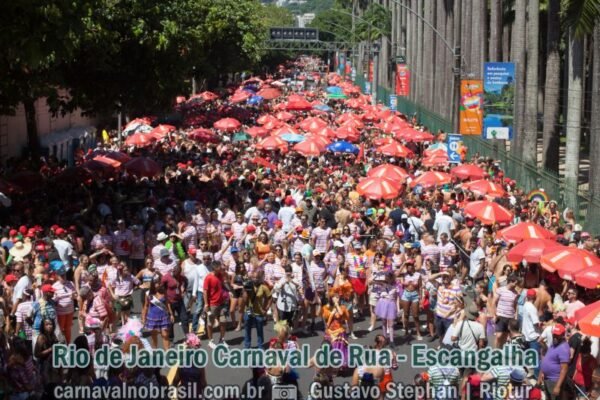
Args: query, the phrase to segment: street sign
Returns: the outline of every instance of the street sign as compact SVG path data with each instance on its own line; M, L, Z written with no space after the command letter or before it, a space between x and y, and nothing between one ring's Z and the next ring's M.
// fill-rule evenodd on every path
M396 63L399 64L406 64L406 57L404 56L397 56L396 59Z
M270 40L283 40L318 41L318 30L314 28L305 28L283 27L277 27L273 28L270 28Z
M458 134L447 134L447 142L448 144L447 149L449 161L451 163L460 163L461 159L459 152L459 146L462 141L462 135Z
M398 104L396 95L390 95L389 98L390 109L393 111L397 111L397 106Z

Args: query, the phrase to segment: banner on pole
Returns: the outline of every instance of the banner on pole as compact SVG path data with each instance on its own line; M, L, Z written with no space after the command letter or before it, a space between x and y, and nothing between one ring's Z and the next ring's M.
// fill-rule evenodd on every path
M397 96L392 94L389 97L389 101L390 109L393 111L397 111L397 103L398 105Z
M350 75L352 71L352 64L351 60L346 60L345 67L344 75Z
M373 81L374 73L374 64L372 60L369 63L369 70L368 79L371 83Z
M502 139L509 140L513 139L514 108L515 88L515 63L484 63L484 78L483 133L483 139Z
M447 134L447 148L448 158L450 163L461 163L461 156L459 150L460 146L462 142L462 135L458 134Z
M483 81L479 80L461 80L460 99L459 124L459 133L465 135L482 135L483 109Z
M369 81L365 81L365 91L364 89L365 94L371 94L371 82Z
M410 86L410 72L406 64L396 64L396 74L395 78L396 84L396 95L401 96L405 96L403 97L409 96Z

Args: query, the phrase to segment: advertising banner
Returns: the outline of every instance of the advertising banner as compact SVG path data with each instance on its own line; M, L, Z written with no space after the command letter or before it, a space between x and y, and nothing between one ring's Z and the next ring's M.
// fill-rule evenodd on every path
M406 64L396 64L396 74L395 78L396 84L396 95L401 96L409 96L410 86L410 72Z
M484 63L484 77L483 138L488 139L500 139L511 140L513 136L514 104L515 94L515 63Z
M369 70L368 79L371 83L373 81L374 73L374 64L372 60L369 63Z
M482 135L483 109L483 82L480 80L461 80L460 99L459 124L459 133L465 135Z
M365 81L364 84L365 85L364 92L366 94L371 94L371 82L369 81Z
M350 59L346 60L345 67L344 75L350 75L352 71L352 63Z

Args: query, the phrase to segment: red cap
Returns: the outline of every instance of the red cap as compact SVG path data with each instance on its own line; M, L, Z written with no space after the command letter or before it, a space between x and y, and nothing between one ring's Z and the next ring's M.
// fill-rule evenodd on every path
M46 250L46 246L43 242L41 243L40 243L35 246L35 250L38 252L45 252Z
M278 227L282 227L283 226L283 222L280 220L276 220L274 224L274 225Z
M253 225L248 225L246 229L247 233L254 233L256 231L256 227Z
M188 253L191 255L195 255L197 252L197 250L195 246L190 246L188 249Z
M400 199L396 201L396 206L398 207L402 207L403 205L403 201Z
M53 231L54 231L59 228L59 225L55 224L53 225L49 228Z
M7 274L4 279L6 283L16 282L18 280L16 276L13 274Z
M474 225L474 221L472 220L470 220L466 222L466 226L469 227L473 227Z
M41 291L44 293L55 293L55 289L49 284L44 284L43 286L42 284Z
M380 203L379 206L379 208L386 208L386 204L384 203Z
M9 236L12 237L17 236L18 232L17 230L13 229L12 228L9 232Z
M274 194L278 196L281 195L282 192L281 189L276 189L274 193Z
M23 225L19 227L19 232L24 235L26 234L28 230L26 226Z
M285 199L285 205L287 206L289 206L293 205L294 201L292 197L291 196L287 196Z
M230 230L226 230L224 233L224 234L226 238L230 238L233 234L234 233Z
M299 233L303 232L304 229L303 228L300 224L299 226L297 226L295 230L297 230L295 231Z
M560 324L555 324L552 330L552 334L555 335L560 336L565 334L566 329L565 329L564 325Z
M265 203L264 199L260 199L257 201L257 205L264 205Z
M60 227L56 229L55 232L56 235L59 236L66 233L66 232L62 227L61 229Z
M449 211L449 207L447 205L443 205L441 209L442 213L443 211L444 213Z
M528 289L527 292L527 297L536 297L536 293L537 294L535 289Z

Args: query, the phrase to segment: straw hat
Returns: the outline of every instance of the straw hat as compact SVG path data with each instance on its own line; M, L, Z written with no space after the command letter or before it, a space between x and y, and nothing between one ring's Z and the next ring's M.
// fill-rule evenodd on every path
M22 241L19 241L14 244L14 246L9 250L9 254L13 257L15 261L20 261L30 253L32 249L32 246L30 242L23 243Z

